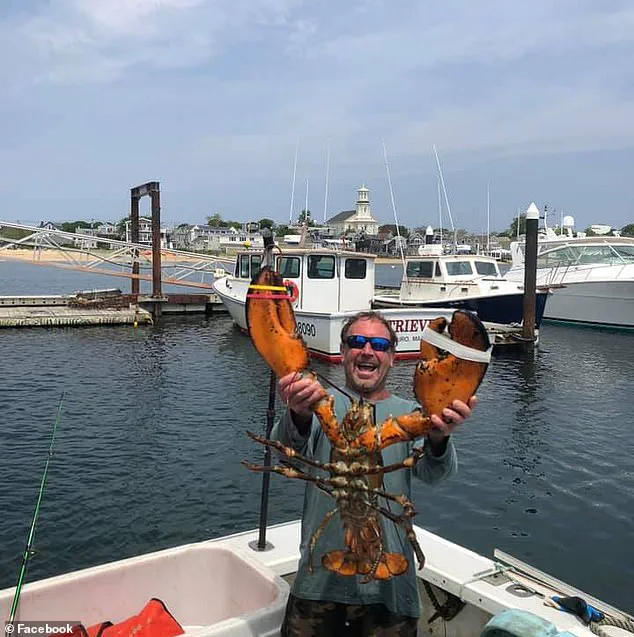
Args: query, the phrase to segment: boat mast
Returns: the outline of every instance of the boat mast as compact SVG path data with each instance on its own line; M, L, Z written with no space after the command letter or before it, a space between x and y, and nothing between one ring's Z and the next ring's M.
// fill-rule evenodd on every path
M323 223L326 224L327 218L327 205L328 201L329 179L330 153L330 142L328 141L326 153L326 168L325 185L324 208Z
M445 202L454 236L454 247L453 252L456 253L457 247L457 233L454 224L451 212L445 184L441 166L435 145L433 145L433 148L443 191Z
M490 185L487 181L487 238L486 245L487 255L490 255Z
M393 190L392 183L388 161L385 141L382 139L382 144L384 159L390 194L393 213L395 221L403 269L403 276L405 281L407 281L406 265L399 225Z
M289 225L293 224L292 223L293 212L294 204L294 198L296 177L298 156L299 139L296 144L295 153L293 174L292 179L291 196L289 218Z
M443 242L443 233L442 210L442 198L441 191L440 178L441 177L437 176L437 184L438 206L439 219L440 231L440 243L442 248Z

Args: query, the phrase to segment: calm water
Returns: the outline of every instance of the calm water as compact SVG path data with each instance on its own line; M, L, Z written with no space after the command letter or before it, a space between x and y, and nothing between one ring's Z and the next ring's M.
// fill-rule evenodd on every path
M244 436L245 429L263 429L269 376L247 338L240 334L226 317L177 317L164 319L160 326L135 329L131 327L0 330L0 364L2 370L0 460L0 588L15 583L45 461L59 395L68 392L36 535L37 556L31 561L29 580L158 549L255 527L258 520L260 479L239 466L241 458L261 459L261 450ZM488 556L496 546L629 612L634 612L634 473L631 437L634 335L547 325L541 331L541 345L534 358L508 353L497 355L479 392L481 401L475 414L456 437L460 461L459 475L435 489L416 484L417 523ZM79 288L121 286L108 278L11 263L0 263L0 294L70 292ZM269 520L279 522L300 517L302 485L273 476ZM398 363L392 374L392 390L410 396L413 363ZM315 366L340 381L340 367ZM399 269L385 268L378 280L388 283Z

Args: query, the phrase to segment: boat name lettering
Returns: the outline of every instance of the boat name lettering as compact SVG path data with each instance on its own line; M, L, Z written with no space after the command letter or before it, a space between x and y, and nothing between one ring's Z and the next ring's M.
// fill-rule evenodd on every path
M303 336L307 336L316 337L316 329L314 324L306 322L297 322L297 333Z
M402 320L401 319L397 320L390 320L389 322L396 333L411 332L415 332L422 331L426 325L428 321L425 319L406 319Z

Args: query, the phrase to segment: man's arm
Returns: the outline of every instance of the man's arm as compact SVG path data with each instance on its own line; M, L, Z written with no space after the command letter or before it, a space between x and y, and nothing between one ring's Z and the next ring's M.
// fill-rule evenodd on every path
M286 445L305 455L312 427L313 417L311 406L324 395L324 391L320 384L313 378L304 378L298 373L292 373L280 378L278 387L281 400L288 408L286 412L276 423L273 428L272 437Z
M439 483L457 472L458 464L456 449L451 439L448 435L440 442L433 442L428 436L425 440L424 445L424 454L413 469L414 476L431 485Z
M434 427L425 438L423 458L419 461L414 469L414 475L429 484L435 484L442 481L456 472L458 467L457 454L451 438L451 433L469 417L477 403L477 398L473 395L467 403L457 400L453 402L452 407L444 409L441 417L435 415L431 417Z
M273 440L277 440L286 446L290 447L302 455L306 455L312 424L312 416L306 424L305 420L297 418L289 408L276 421L272 430L271 437Z

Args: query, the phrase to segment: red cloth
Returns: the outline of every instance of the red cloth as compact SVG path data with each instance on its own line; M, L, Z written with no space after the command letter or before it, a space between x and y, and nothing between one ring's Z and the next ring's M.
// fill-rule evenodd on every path
M116 624L107 621L87 627L80 625L73 628L72 635L76 637L175 637L184 633L183 629L167 609L160 599L152 598L138 614Z

